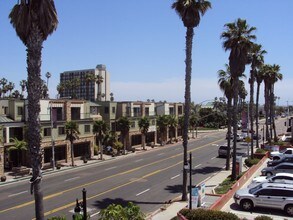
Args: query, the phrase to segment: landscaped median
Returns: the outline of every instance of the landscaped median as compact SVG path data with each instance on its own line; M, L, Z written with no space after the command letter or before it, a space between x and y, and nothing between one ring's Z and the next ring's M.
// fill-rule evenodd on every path
M226 193L222 195L212 194L208 194L206 195L214 196L216 195L220 197L214 203L214 204L209 207L209 210L221 210L224 206L233 196L237 190L241 188L256 171L264 164L269 155L269 152L265 153L261 160L256 164L252 166L244 173L242 175L230 188L227 193ZM179 219L184 220L188 220L181 214L183 213L178 212L177 217Z

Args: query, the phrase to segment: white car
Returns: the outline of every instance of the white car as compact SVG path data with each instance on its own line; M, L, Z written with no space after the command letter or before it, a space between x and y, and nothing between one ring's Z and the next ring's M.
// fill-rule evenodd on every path
M284 156L288 157L288 156L292 157L291 156L293 157L293 148L287 148L281 151L274 151L270 153L270 158L274 160L278 160L282 158Z
M248 186L248 188L252 188L256 186L261 183L278 183L289 184L293 184L293 174L291 173L277 173L276 175L272 176L263 176L255 177L252 181Z

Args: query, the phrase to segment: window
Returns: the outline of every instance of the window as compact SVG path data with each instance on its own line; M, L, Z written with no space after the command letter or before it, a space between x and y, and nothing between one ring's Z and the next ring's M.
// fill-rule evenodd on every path
M182 106L178 106L178 115L182 115L183 113L183 111Z
M64 135L65 133L65 127L58 127L58 135Z
M112 114L115 114L115 107L112 107Z
M109 114L109 107L105 107L104 109L104 113L107 114Z
M17 115L19 116L23 115L23 107L17 107Z
M79 120L80 118L80 108L78 107L72 107L71 110L71 120Z
M145 115L148 116L149 116L149 108L147 106L145 109Z
M84 132L86 133L90 133L90 125L84 125Z
M130 123L132 128L135 128L135 121L133 121Z
M170 107L169 110L169 114L171 115L175 115L175 112L173 107Z
M44 137L52 136L51 135L51 128L44 128Z

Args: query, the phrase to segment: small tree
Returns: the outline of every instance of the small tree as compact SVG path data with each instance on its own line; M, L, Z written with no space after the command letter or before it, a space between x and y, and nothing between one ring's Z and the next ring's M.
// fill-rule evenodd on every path
M20 159L22 151L26 151L28 150L27 146L28 146L26 141L22 140L18 140L17 138L12 138L10 139L14 142L14 146L12 146L8 148L8 152L12 151L17 150L17 165L20 166L21 166L21 159Z
M166 141L167 137L166 138L167 134L168 118L168 116L166 115L159 115L157 118L157 125L160 135L161 142L161 146L163 146L165 141Z
M106 122L102 120L98 120L100 121L94 121L93 130L93 132L96 136L96 140L95 142L96 144L98 139L98 144L101 155L101 160L103 160L103 149L102 144L101 142L105 134L107 133L108 129Z
M120 117L118 121L117 124L118 122L118 127L121 133L121 137L123 141L124 149L123 155L124 154L126 154L126 146L127 142L126 139L129 133L130 127L130 122L128 118L126 117L121 117L121 119Z
M138 123L142 136L142 147L144 151L145 149L146 135L147 135L150 124L149 119L146 117L144 117L140 119Z
M78 124L74 121L67 121L65 124L66 136L66 140L68 140L70 141L71 151L71 158L72 166L74 166L74 149L73 142L77 139L79 139L78 133L79 134Z

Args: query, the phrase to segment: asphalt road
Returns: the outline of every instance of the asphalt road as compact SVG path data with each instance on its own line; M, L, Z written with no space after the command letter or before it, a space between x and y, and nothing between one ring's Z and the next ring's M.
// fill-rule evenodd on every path
M88 211L91 215L95 215L100 210L112 203L126 204L127 202L131 201L140 206L143 212L147 214L153 212L163 206L165 202L181 195L182 184L183 152L182 143L174 145L169 145L138 154L132 154L111 160L84 167L80 167L62 172L44 176L42 183L42 189L44 197L44 201L45 217L47 218L58 215L66 216L69 220L72 216L76 198L82 199L82 189L85 188L87 192L87 203ZM225 165L225 159L217 157L218 144L226 143L225 138L226 131L220 131L203 135L198 139L189 141L188 151L192 152L193 159L193 185L200 183L214 173L220 171ZM0 187L0 220L21 219L34 219L34 200L32 195L30 195L28 182L24 181ZM247 151L246 144L238 144L238 154L245 154Z

